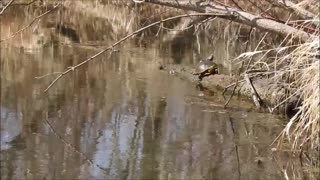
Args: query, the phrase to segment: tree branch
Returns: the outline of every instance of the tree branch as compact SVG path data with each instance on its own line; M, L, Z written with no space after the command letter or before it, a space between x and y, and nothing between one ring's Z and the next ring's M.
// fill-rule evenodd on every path
M288 0L284 1L280 0L266 0L273 5L277 6L290 11L301 17L305 19L312 19L316 17L316 15L309 11L300 7L296 4Z
M15 0L12 0L1 10L0 15L1 16L4 12L14 1Z
M84 61L74 66L70 67L53 80L49 86L43 91L46 92L61 78L65 75L72 71L73 71L78 68L85 64L86 64L93 60L97 57L101 55L107 51L111 50L111 52L114 50L112 49L126 40L143 31L156 25L158 25L164 22L180 18L194 16L219 16L219 14L211 13L196 13L192 14L186 14L172 17L162 20L155 22L137 30L130 34L124 37L107 48L102 50L94 55L90 57Z
M149 3L181 9L204 13L215 13L220 14L220 18L226 19L260 29L276 33L281 34L286 36L291 35L296 39L303 41L308 40L312 35L308 33L298 29L282 23L266 18L259 16L254 15L240 10L225 6L212 2L191 2L185 1L177 3L173 1L163 0L145 0L146 3Z
M21 29L17 31L8 37L4 39L2 39L1 38L0 43L6 40L10 39L14 37L18 34L24 31L28 28L37 20L50 13L56 9L61 5L61 2L60 2L51 9L40 15L36 17L27 25Z

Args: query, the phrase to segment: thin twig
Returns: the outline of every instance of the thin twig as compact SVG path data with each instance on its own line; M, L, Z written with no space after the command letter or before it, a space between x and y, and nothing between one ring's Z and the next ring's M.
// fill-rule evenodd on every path
M158 30L155 36L158 37L163 25L164 24L160 23Z
M254 54L267 53L275 51L277 51L281 52L286 49L297 47L299 46L299 44L291 45L284 45L280 44L277 48L266 49L264 50L254 51L243 53L237 57L231 60L232 61L234 61L244 57L248 56L250 55L245 55L249 53L250 54ZM310 43L305 43L306 45L308 44L312 44ZM287 35L286 39L288 37Z
M175 0L175 1L179 7L180 6L181 6L178 0ZM189 14L185 9L181 9L188 15ZM191 17L193 16L188 16L190 19L195 20Z
M224 105L224 108L226 108L226 107L229 103L234 95L236 89L238 85L240 78L240 76L244 63L242 63L240 69L239 67L238 76L236 82L232 91L232 93L227 101ZM226 89L226 87L223 93L223 96L225 100L224 93Z
M61 2L58 3L58 4L53 7L53 8L38 16L33 19L28 25L17 31L8 37L4 39L0 40L0 42L10 39L14 37L18 34L24 31L32 25L37 20L50 13L56 9L61 5Z
M192 14L188 14L180 15L172 17L162 20L155 22L137 30L130 34L124 37L110 46L105 49L102 50L94 55L90 57L84 61L76 65L69 68L63 72L56 78L52 81L52 83L43 91L46 92L61 78L61 77L87 63L91 61L97 57L101 55L105 52L109 50L113 50L114 47L120 44L124 41L139 33L140 33L149 28L164 22L180 18L191 16L218 16L218 14L212 13L196 13Z
M186 27L180 29L176 29L164 27L165 26L161 23L162 24L158 25L159 27L158 31L156 35L157 37L161 28L162 29L170 31L184 31L190 29L195 26L196 22L195 24L192 24ZM205 19L201 21L201 22L196 25L197 26L199 26L207 22L213 18L211 17L209 17ZM191 19L195 21L197 19Z
M271 112L272 112L286 102L300 91L295 91L295 92L281 102L272 108L271 107Z
M194 24L195 30L193 34L195 35L199 30L201 25L205 23L210 21L211 20L216 18L208 17L210 18L207 18L201 21L199 24L195 25Z
M35 79L40 79L51 75L63 73L61 72L52 72L54 73L50 73L45 75L35 77Z
M1 10L0 15L1 16L4 12L14 1L15 0L12 0Z
M235 83L232 83L225 87L222 93L223 97L225 93L226 93L227 89L236 85L237 83L238 82L233 82ZM246 81L243 79L238 81L240 82L239 83ZM225 97L224 96L224 98L225 98Z
M181 29L177 29L167 28L162 25L162 27L160 24L159 28L162 29L170 31L182 31L187 30L193 27L195 26L193 25L191 25Z
M224 88L222 95L224 99L226 99L224 95L228 88L232 87L233 85L234 87L234 88L232 92L234 93L235 90L238 85L238 83L244 82L246 80L244 79L243 79L239 81L239 80L238 78L236 82L229 85ZM249 36L246 46L245 50L247 51L249 43L249 41L251 38L251 34L253 30L253 27L251 27L249 32ZM243 85L239 88L238 93L238 95L240 91L242 86L243 86ZM244 63L242 61L241 68L242 68ZM240 68L239 70L239 76L240 74ZM228 102L225 104L227 105ZM231 97L230 99L228 101L230 101Z
M240 5L233 0L231 0L233 3L234 4L238 7L237 8L243 11L244 11L243 7L242 9Z
M250 70L245 73L250 74L251 74L250 77L250 78L255 77L261 75L267 75L275 73L276 72L270 72L266 70L258 69L252 69L254 70ZM225 86L223 91L222 94L225 100L224 94L227 92L227 89L236 85L237 85L237 82L235 82L230 84L226 86ZM240 79L238 83L240 83L245 81L247 80L243 79L241 81ZM241 76L242 78L242 75Z
M254 51L254 52L257 51L258 48L263 41L266 36L268 33L269 32L266 32L263 37L262 37L260 41L256 47ZM252 56L249 61L246 67L246 68L245 72L246 71L248 70L251 63L253 59L253 56Z
M237 79L236 83L232 91L232 93L227 101L224 105L224 108L228 105L232 98L235 92L237 85L238 87L239 79Z
M248 0L254 7L258 9L263 13L267 14L268 16L273 17L270 13L267 12L268 8L267 10L264 10L262 7L261 9L261 5L257 5L256 3L251 1L252 0Z
M233 120L229 114L228 114L229 116L228 117L231 127L231 128L233 135L233 142L235 149L237 160L238 170L238 174L240 180L241 178L241 165L239 155L239 148L236 142L235 143L236 139L236 135L234 125Z
M248 50L248 48L250 43L249 43L251 39L251 35L254 29L253 27L250 27L250 30L248 34L249 34L248 39L246 42L245 52L249 51Z

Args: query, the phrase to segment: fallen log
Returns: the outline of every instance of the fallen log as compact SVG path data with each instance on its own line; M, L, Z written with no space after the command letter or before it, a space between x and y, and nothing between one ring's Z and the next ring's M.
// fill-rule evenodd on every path
M237 9L212 2L208 2L196 1L198 2L190 1L182 1L176 2L178 1L158 0L144 0L143 2L155 4L180 9L198 12L203 13L211 13L215 14L219 18L226 19L253 27L267 31L279 34L286 36L292 36L293 39L299 40L304 42L308 40L312 35L304 31L276 21L275 20L266 18L243 11Z

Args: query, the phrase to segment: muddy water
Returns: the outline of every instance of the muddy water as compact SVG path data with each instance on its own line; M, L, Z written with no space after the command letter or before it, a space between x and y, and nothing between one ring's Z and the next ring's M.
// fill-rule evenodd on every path
M47 93L42 92L54 78L55 74L38 79L34 78L48 73L59 72L71 65L78 63L94 52L60 46L56 47L48 47L31 54L14 49L1 49L1 178L8 179L176 179L284 179L283 167L289 159L285 156L279 156L271 152L270 144L281 130L283 122L278 116L252 111L252 104L245 101L234 100L228 109L221 108L223 100L219 92L202 92L196 86L158 69L159 62L175 62L168 50L157 47L139 48L129 42L121 51L112 55L107 54L88 65L64 77Z

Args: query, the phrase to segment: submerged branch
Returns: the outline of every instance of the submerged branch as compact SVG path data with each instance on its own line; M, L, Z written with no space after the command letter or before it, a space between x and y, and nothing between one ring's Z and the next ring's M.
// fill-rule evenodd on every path
M81 156L86 161L90 164L95 166L99 168L103 172L107 175L109 174L107 170L94 162L94 161L86 156L86 154L76 148L75 146L68 142L59 134L57 132L54 128L52 124L50 123L48 119L44 119L44 122L48 125L50 129L57 138L67 147L68 147Z

